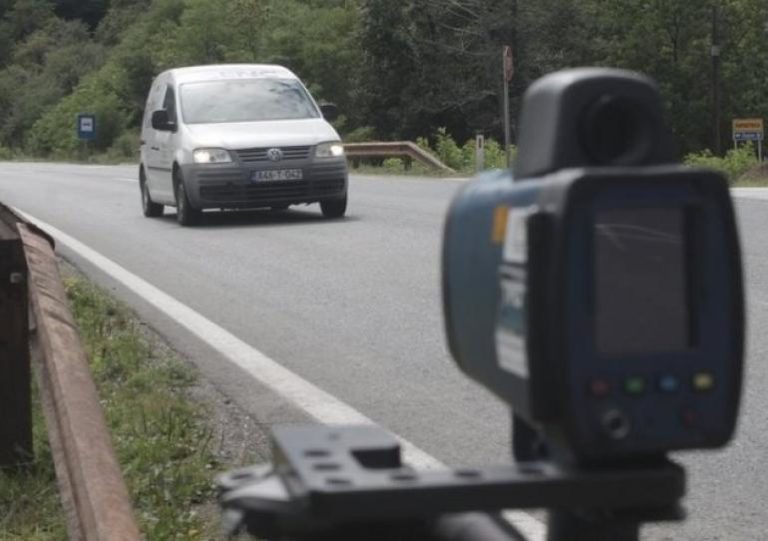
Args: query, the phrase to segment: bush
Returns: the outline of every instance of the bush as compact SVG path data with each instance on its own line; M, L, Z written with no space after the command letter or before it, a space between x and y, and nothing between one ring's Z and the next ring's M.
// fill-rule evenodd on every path
M405 168L403 160L399 158L389 158L383 161L383 167L386 171L398 173L403 172Z
M121 138L125 130L139 127L145 97L153 76L169 63L175 66L177 62L169 52L175 45L174 34L178 20L184 10L183 0L155 0L149 9L144 11L138 21L123 32L121 41L109 54L109 59L96 70L79 80L73 91L44 112L25 134L25 149L36 155L68 159L78 156L82 159L90 158L85 152L94 155L106 153L110 156L127 153L130 142L130 134L124 142ZM75 121L77 113L91 113L96 115L97 129L97 139L85 146L76 138Z
M729 150L723 158L714 155L711 151L707 150L697 153L688 154L684 159L685 164L691 166L704 167L714 169L720 171L726 175L731 183L735 182L739 177L758 164L755 147L751 143Z
M342 137L343 141L348 143L367 142L375 140L375 130L371 127L367 126L363 126L346 133Z
M486 139L485 148L485 169L507 169L507 160L506 153L502 144L493 139ZM515 146L511 146L511 151L512 159L513 161L517 150Z
M451 136L447 132L446 128L439 128L436 135L436 143L435 150L438 157L444 164L458 171L464 170L468 165L465 161L465 156L462 150Z
M140 135L138 130L127 130L117 137L114 143L107 152L108 158L112 161L129 161L133 162L139 160L139 145Z
M15 154L10 148L2 146L0 146L0 161L10 161L14 159L15 158Z
M446 165L463 174L473 174L476 170L476 144L475 139L468 140L460 147L445 128L441 128L432 136L435 142L433 146L427 137L418 137L415 142L417 146L423 150L432 154ZM495 140L488 138L485 143L484 169L505 169L507 162L503 146ZM396 158L383 160L380 164L387 172L406 172L414 174L434 172L431 169L416 162L407 167L405 162L401 159ZM374 140L374 129L367 127L362 127L351 132L344 137L345 142L368 142ZM512 147L513 158L517 148Z
M128 116L122 101L100 76L100 71L94 76L90 77L72 94L65 98L55 107L34 124L27 137L26 146L31 153L44 156L51 155L58 158L70 158L78 154L83 146L76 136L76 120L78 113L90 113L96 116L97 139L87 145L92 151L103 152L112 146L118 136L126 127Z
M494 139L489 138L485 140L484 159L484 170L495 169L505 169L507 166L506 154L502 145ZM471 173L475 172L477 168L476 159L476 142L473 138L466 142L462 148L463 160L463 167L461 170L467 173ZM515 150L513 146L513 156Z

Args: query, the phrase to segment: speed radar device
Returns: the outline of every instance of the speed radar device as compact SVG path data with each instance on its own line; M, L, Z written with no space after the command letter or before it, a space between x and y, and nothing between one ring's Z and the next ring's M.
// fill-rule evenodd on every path
M451 353L462 370L511 406L514 415L513 448L516 463L487 467L416 471L403 460L401 441L377 427L279 427L272 432L273 463L233 472L219 477L220 501L227 529L273 540L360 540L518 541L523 538L499 513L506 509L547 509L549 541L637 541L643 523L684 519L680 504L686 490L686 470L666 457L671 450L711 448L725 444L734 432L741 390L744 330L742 275L738 235L728 185L721 174L680 166L663 116L660 96L651 80L634 73L599 68L558 72L535 83L524 97L515 170L484 174L464 188L451 204L445 225L442 262L445 323Z
M718 173L679 166L662 113L662 104L653 82L639 75L620 71L583 69L557 73L534 84L525 97L514 183L507 173L489 175L468 186L454 201L446 221L443 254L443 287L446 327L451 353L463 371L496 394L555 449L583 462L658 455L672 450L717 447L727 443L734 431L740 396L743 348L743 298L739 243L727 181Z

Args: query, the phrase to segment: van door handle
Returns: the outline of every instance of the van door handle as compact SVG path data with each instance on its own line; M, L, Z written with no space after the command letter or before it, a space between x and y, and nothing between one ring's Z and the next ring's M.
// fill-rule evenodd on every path
M152 145L151 150L159 151L161 147L153 146Z

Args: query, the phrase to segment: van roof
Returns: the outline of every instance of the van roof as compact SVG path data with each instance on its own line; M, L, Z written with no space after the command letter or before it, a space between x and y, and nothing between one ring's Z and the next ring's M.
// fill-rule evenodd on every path
M219 80L264 78L299 79L296 75L288 69L279 65L261 64L219 64L176 68L164 72L172 77L177 84L192 82L212 81Z

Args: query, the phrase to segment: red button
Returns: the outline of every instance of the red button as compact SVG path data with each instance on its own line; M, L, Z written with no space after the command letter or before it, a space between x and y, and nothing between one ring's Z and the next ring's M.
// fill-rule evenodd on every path
M690 428L697 424L698 417L694 409L688 408L684 408L681 414L681 418L683 425Z
M601 379L595 379L590 384L590 390L593 396L598 397L604 397L609 394L611 389L610 384L608 381Z

